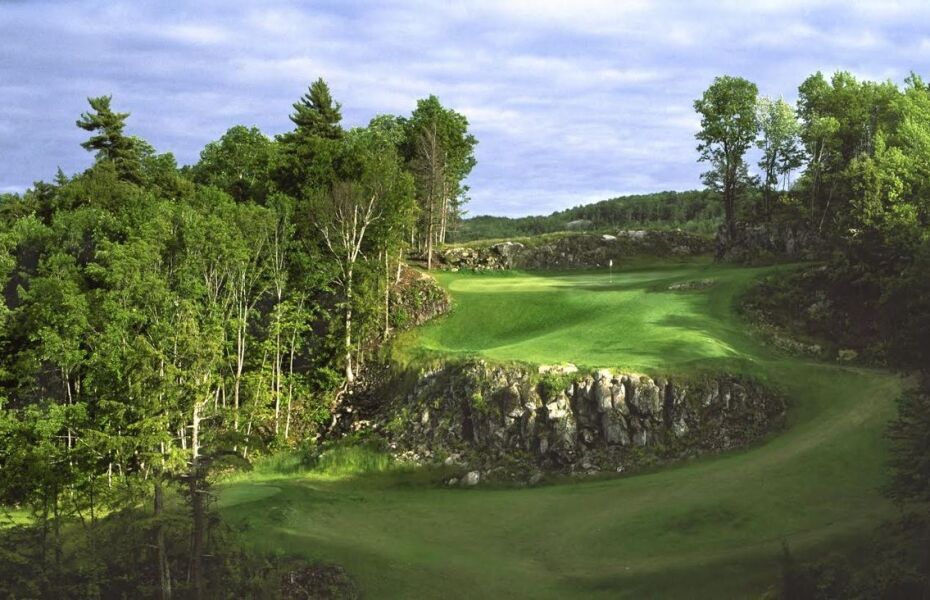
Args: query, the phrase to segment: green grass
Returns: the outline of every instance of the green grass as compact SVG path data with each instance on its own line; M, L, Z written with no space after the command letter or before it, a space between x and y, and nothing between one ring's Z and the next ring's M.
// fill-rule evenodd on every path
M884 425L892 415L901 380L887 373L789 357L764 347L748 336L732 312L733 299L752 279L769 270L700 265L663 267L615 273L612 282L606 273L543 276L520 274L486 276L443 274L439 280L453 292L454 313L404 339L404 353L482 355L492 359L537 362L562 362L674 373L707 368L727 368L753 373L778 386L791 402L788 429L757 447L636 476L525 489L446 489L423 482L440 480L437 473L348 468L331 474L309 472L245 479L224 485L219 499L225 516L245 530L247 540L258 549L340 561L357 579L368 598L755 597L776 581L781 540L788 540L796 554L811 555L866 534L894 509L879 493L885 467ZM716 285L697 292L669 292L671 282L714 277Z
M401 345L410 352L423 351L465 356L479 355L491 359L543 363L570 362L591 367L614 367L647 372L662 371L679 373L696 368L717 367L743 368L741 363L768 352L748 336L731 315L732 296L760 273L759 269L724 267L705 264L629 269L610 275L602 271L562 275L503 273L484 275L440 272L436 277L453 294L454 306L452 314L408 335ZM708 278L716 282L709 288L696 291L669 291L670 284Z
M21 525L26 525L31 521L31 517L28 511L21 509L13 509L0 507L0 529Z

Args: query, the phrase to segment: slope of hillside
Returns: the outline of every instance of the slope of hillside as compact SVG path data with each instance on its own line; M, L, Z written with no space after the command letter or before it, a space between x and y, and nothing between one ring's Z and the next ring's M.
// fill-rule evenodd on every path
M636 476L524 489L443 489L428 472L405 472L337 477L310 474L241 480L225 485L219 497L224 516L240 526L254 547L338 561L355 575L367 597L465 598L470 597L740 597L759 594L775 581L782 539L802 556L867 532L893 508L879 494L885 456L884 426L893 413L900 380L890 374L791 357L763 347L749 336L732 311L734 298L754 278L767 270L699 265L552 276L517 274L472 275L443 274L440 281L451 291L454 307L451 315L410 334L401 350L412 360L420 353L483 355L493 359L607 365L653 372L724 368L754 374L779 389L791 401L787 430L757 447Z
M568 230L602 230L622 228L630 229L649 228L660 229L681 228L694 233L712 234L722 220L722 207L718 194L703 189L680 192L669 191L650 194L623 196L554 212L548 215L520 217L515 218L484 215L475 216L462 221L452 233L449 241L455 243L484 239L498 239L529 236Z

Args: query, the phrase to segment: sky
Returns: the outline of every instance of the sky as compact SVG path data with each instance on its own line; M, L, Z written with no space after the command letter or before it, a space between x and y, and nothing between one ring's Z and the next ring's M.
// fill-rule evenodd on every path
M66 2L0 0L0 192L21 192L37 180L52 180L57 167L74 174L89 166L93 157L79 146L88 134L74 126L89 97L112 93L114 109L131 113L126 130L175 155L181 165L196 162L202 147L236 124L255 125L271 136L290 129L291 106L317 77L323 77L342 106L345 126L363 126L376 114L409 115L418 99L435 93L445 105L465 114L478 141L477 165L470 176L469 214L515 215L542 214L619 195L700 188L694 137L699 125L692 103L718 75L738 75L757 83L761 94L795 100L797 86L812 72L845 69L862 78L901 82L912 70L930 78L930 1L823 2L794 0L661 2L588 0L340 1Z

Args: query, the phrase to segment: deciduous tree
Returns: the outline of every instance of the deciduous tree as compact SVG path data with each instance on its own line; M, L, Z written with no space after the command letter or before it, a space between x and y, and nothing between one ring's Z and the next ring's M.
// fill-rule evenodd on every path
M731 236L734 234L736 198L741 170L745 167L744 155L755 139L758 128L756 116L756 99L758 91L756 85L740 77L722 76L716 78L700 99L694 102L695 109L701 116L701 130L697 133L699 161L711 163L711 170L704 175L706 181L721 192L724 208L726 226Z

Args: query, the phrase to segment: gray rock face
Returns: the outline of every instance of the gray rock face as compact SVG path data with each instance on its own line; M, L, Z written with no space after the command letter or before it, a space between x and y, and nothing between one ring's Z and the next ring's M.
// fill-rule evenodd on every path
M785 402L753 380L726 374L679 380L599 370L587 376L577 376L566 386L564 374L552 384L527 368L492 366L480 360L443 366L419 378L412 391L396 398L386 407L379 430L389 434L393 447L422 456L456 456L455 464L492 472L500 463L515 465L529 474L540 470L573 471L586 464L584 471L616 470L617 465L635 465L741 446L754 441L774 427L785 413Z
M391 324L392 328L403 330L419 325L447 312L451 306L451 299L441 286L430 276L403 265L400 274L400 278L397 285L393 286L391 292L391 304L394 308L393 312L394 320Z
M822 256L827 246L822 236L812 229L792 224L758 224L736 223L733 235L723 225L717 232L715 255L718 260L726 262L749 263L768 260L775 257L784 257L807 260L812 260Z
M613 260L618 266L624 258L641 255L678 257L709 254L713 251L713 240L680 231L619 231L616 236L607 234L569 234L531 246L509 241L486 246L449 247L439 252L438 261L440 268L451 270L467 269L472 270L499 270L515 268L533 270L605 267Z

